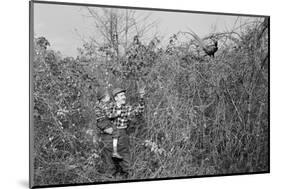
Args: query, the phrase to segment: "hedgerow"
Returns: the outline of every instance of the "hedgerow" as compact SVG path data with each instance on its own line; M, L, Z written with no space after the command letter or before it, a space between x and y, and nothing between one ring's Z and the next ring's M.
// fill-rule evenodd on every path
M64 58L57 52L48 49L49 43L44 37L36 38L34 42L34 57L32 74L33 104L34 154L34 185L64 184L105 181L119 179L103 173L106 167L102 167L102 162L95 123L94 109L96 89L105 86L111 89L117 86L126 88L129 103L134 104L137 100L137 91L139 86L146 86L146 107L144 115L131 120L129 129L131 144L131 171L128 179L157 178L206 175L261 172L269 169L268 128L269 130L268 97L269 66L268 57L268 35L265 22L256 22L242 27L239 35L231 33L214 33L219 42L219 49L214 58L205 56L192 50L195 41L187 40L183 43L177 43L178 38L182 33L175 34L166 48L159 48L160 39L154 38L150 43L145 44L140 41L132 44L125 54L117 59L112 56L100 57L79 57L75 59L71 57ZM98 52L106 52L106 48L99 48ZM89 48L81 49L87 54ZM92 54L96 52L90 48Z

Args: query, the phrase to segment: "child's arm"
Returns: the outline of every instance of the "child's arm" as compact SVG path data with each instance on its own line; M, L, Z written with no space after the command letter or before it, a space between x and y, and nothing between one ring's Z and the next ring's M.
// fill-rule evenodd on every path
M95 106L95 107L94 111L95 109L96 120L97 120L101 119L105 117L103 113L102 106L101 108L100 104L97 103Z
M103 131L108 128L108 124L101 122L100 121L100 120L105 118L105 116L103 112L103 109L100 104L97 103L95 107L95 113L97 122L96 126L102 131Z
M121 116L125 116L132 117L140 114L144 112L144 107L145 105L144 100L145 99L141 98L137 106L134 107L130 105L127 105L125 111L122 111Z
M144 112L145 104L144 98L145 92L145 86L144 86L140 88L139 91L140 99L138 105L134 108L132 113L130 113L134 116L141 114Z
M145 102L143 97L141 97L139 102L138 111L139 113L143 113L145 108Z

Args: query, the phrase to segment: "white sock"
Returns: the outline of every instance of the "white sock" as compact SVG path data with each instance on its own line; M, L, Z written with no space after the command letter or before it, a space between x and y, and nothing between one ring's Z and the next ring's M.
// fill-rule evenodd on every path
M113 140L113 149L116 154L117 151L117 144L118 140L119 139L115 138Z

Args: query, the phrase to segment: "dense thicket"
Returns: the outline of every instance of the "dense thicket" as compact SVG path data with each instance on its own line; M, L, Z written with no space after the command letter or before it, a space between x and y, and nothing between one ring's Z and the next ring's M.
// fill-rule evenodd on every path
M85 56L63 58L59 53L48 49L49 43L44 37L36 38L34 42L34 57L32 74L33 104L34 154L34 185L80 183L112 180L111 176L100 173L105 167L101 167L100 151L96 134L94 108L96 88L100 86L106 86L110 88L121 86L128 89L129 102L134 104L137 94L137 90L140 85L146 85L146 108L145 115L132 120L130 129L132 161L130 179L155 178L168 177L256 172L269 170L268 147L269 111L268 96L269 65L268 58L268 25L266 21L257 22L240 27L240 33L217 33L211 34L218 39L219 49L214 58L202 55L191 39L178 44L180 33L172 36L169 44L164 48L157 48L160 41L156 38L146 45L139 40L133 42L124 56L116 57L104 48L92 49L86 43L81 50ZM96 51L105 56L91 56Z

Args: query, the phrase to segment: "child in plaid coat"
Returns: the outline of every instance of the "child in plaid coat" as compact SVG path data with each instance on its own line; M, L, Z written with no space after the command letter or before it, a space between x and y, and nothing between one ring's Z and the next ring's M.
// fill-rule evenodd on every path
M115 110L113 107L113 103L110 102L110 97L108 92L106 91L99 91L97 95L97 98L98 100L95 107L95 112L97 121L97 125L100 129L104 130L111 127L113 128L112 136L113 140L113 150L112 157L120 159L122 159L122 156L118 153L117 149L118 141L118 131L115 124L112 124L112 123L111 119L114 118L119 117L117 116L121 115L121 110Z

